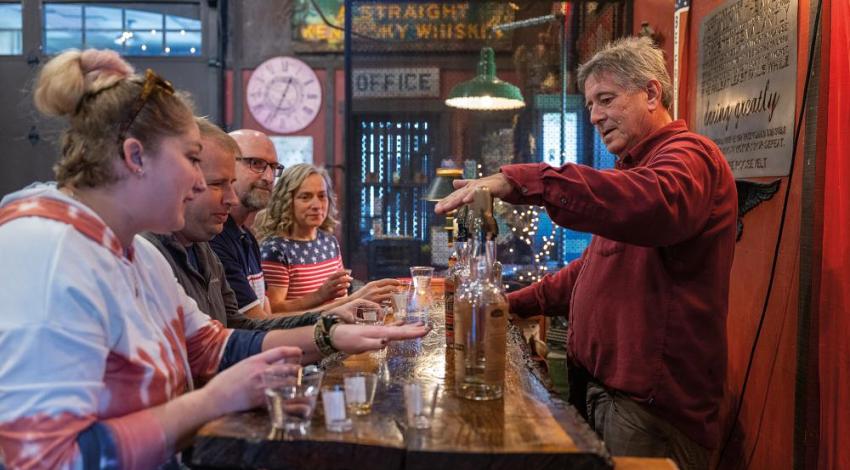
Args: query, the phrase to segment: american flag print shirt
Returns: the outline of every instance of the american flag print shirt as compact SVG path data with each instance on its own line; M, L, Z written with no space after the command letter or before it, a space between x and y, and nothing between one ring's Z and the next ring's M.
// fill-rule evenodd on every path
M319 229L316 239L309 241L299 241L276 236L265 239L261 245L261 256L264 275L269 286L287 288L287 300L300 298L317 290L331 274L344 268L340 253L339 244L335 236Z

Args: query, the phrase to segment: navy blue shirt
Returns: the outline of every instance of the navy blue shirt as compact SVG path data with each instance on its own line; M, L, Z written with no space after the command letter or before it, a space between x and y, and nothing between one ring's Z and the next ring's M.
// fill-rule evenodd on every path
M239 312L243 313L257 305L264 305L266 287L262 269L260 263L260 254L259 245L256 239L250 231L238 226L232 216L228 216L222 232L211 240L210 245L222 263L228 283L236 295Z

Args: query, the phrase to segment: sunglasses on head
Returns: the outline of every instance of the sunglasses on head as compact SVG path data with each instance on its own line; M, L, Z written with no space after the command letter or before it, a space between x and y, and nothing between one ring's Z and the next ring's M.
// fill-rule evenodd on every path
M125 140L126 134L146 104L157 90L165 93L169 95L173 95L175 91L172 84L155 73L152 69L148 68L145 74L145 79L142 86L142 90L134 104L129 119L123 123L119 131L118 140L119 145Z

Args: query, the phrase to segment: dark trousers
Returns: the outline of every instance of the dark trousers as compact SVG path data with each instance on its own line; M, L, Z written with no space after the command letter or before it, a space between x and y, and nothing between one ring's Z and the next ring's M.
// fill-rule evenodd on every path
M672 459L682 470L708 470L709 464L710 452L686 436L671 424L647 411L644 407L620 392L607 389L593 381L588 381L586 394L588 422L600 436L613 456L656 457L664 457Z

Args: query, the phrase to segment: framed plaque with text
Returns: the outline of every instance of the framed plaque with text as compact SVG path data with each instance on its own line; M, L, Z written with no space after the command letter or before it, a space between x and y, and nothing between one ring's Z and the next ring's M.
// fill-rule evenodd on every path
M738 0L729 0L704 18L700 27L699 41L695 130L713 139L726 156L736 178L788 175L792 153L796 96L797 54L797 0L778 0L767 2L742 2Z

